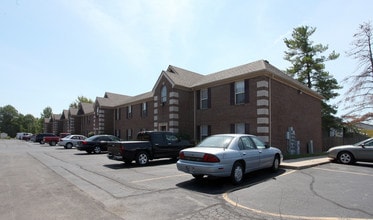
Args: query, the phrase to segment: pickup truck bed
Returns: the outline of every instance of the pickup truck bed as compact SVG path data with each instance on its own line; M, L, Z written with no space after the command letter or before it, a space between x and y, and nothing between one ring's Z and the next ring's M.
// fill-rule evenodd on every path
M108 153L107 155L109 159L122 161L129 165L134 159L138 165L148 165L149 160L163 158L178 158L180 150L193 146L189 141L179 139L176 135L170 132L150 131L146 131L138 134L139 141L121 141L113 143L108 146Z

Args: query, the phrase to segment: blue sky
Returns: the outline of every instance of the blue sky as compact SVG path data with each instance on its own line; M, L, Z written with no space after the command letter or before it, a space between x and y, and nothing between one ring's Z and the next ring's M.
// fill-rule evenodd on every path
M291 64L283 59L286 48L283 38L290 38L294 28L304 25L318 28L311 38L314 42L329 46L328 52L334 50L342 55L337 60L326 63L326 70L336 78L338 82L355 71L357 62L346 55L359 25L372 20L373 0L256 0L79 0L0 0L0 107L10 104L23 114L31 114L38 118L45 107L51 107L54 113L59 114L80 96L84 96L93 100L103 96L106 91L132 96L151 91L162 70L172 65L202 74L208 74L261 59L265 59L278 68L284 70Z

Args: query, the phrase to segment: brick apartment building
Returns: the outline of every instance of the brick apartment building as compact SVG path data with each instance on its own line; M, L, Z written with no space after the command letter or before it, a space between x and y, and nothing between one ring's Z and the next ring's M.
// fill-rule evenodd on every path
M113 134L125 140L133 140L138 132L144 130L170 130L197 142L209 135L220 133L249 133L259 136L268 144L279 147L284 153L291 152L306 153L313 146L313 152L321 152L322 139L321 124L321 104L322 96L285 74L264 60L250 63L207 75L200 74L170 65L167 70L162 71L156 83L151 91L137 96L128 96L111 93L105 93L104 97L97 97L95 102L89 106L85 103L80 104L77 116L82 121L78 124L75 119L75 128L80 124L81 129L75 129L76 132L86 135L91 131L97 134L104 133Z

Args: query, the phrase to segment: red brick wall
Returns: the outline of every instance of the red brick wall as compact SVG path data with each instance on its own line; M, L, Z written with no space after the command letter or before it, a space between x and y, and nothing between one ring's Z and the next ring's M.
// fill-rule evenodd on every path
M211 125L211 134L226 133L230 133L230 128L231 124L238 123L246 123L250 125L250 133L255 134L255 131L251 129L256 126L256 109L255 102L256 104L255 96L251 95L255 93L253 93L254 87L250 79L249 85L249 89L250 99L248 103L237 105L231 105L230 100L230 84L227 84L214 87L211 88L211 108L207 109L198 109L196 112L196 122L197 126L202 125Z
M294 127L296 139L300 141L300 153L307 153L307 143L311 140L313 140L314 152L321 152L322 143L321 119L321 102L320 100L309 95L294 88L290 87L273 80L271 82L271 122L272 144L282 149L285 154L286 152L286 133L290 127Z

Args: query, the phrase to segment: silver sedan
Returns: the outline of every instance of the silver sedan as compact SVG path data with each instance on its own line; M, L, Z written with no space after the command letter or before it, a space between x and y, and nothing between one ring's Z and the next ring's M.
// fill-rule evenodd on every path
M370 138L352 145L346 145L334 147L330 148L327 152L328 153L328 157L341 163L346 164L351 164L357 161L373 162L373 138Z
M70 149L74 146L76 146L78 142L83 140L86 139L86 136L80 135L69 135L61 139L58 143L59 146L64 146L65 149Z
M191 174L197 179L202 178L206 175L220 177L231 177L233 183L238 184L242 182L245 173L265 168L271 168L275 171L277 171L282 160L283 156L279 149L266 145L257 137L253 135L243 134L220 134L207 137L195 147L182 150L179 154L179 159L177 163L177 170Z

